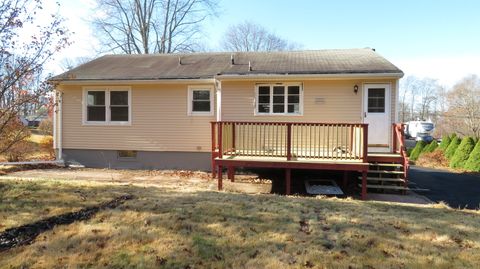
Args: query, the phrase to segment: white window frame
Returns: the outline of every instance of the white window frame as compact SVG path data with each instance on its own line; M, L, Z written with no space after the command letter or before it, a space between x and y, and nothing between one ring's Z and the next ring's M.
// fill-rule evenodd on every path
M125 86L97 86L99 87L91 86L83 87L82 102L82 121L83 125L127 125L127 126L131 125L132 119L132 102L131 87ZM88 112L87 105L88 107L87 96L89 91L105 91L106 121L88 121L87 118L87 110ZM110 97L110 93L115 91L128 91L128 121L111 121Z
M303 83L259 83L255 85L254 110L254 116L303 116L303 107L304 109L303 100ZM285 107L283 113L273 113L273 95L274 97L273 88L275 86L284 86L285 88L284 96L285 100L284 103ZM270 88L270 111L267 113L258 111L258 105L259 87L268 85ZM299 86L299 112L295 113L288 113L288 86Z
M209 85L190 85L192 86L188 86L188 90L187 107L188 108L187 113L188 116L213 116L214 114L214 87ZM201 91L201 90L205 91L209 91L210 103L210 111L200 112L193 111L193 92L196 91Z

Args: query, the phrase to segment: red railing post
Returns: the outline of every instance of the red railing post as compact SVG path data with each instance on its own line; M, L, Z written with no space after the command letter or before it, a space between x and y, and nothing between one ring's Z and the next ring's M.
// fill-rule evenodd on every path
M217 134L218 136L218 157L221 158L223 157L223 137L222 132L223 126L222 122L217 122L218 130Z
M368 162L368 124L363 124L362 128L363 130L363 162L366 163Z
M216 173L215 160L217 154L216 153L216 145L215 132L216 122L211 122L211 140L212 144L211 159L212 178L214 178L216 177Z
M397 126L396 124L392 124L392 149L395 154L397 151Z
M235 124L237 123L233 122L232 123L232 150L231 148L232 154L236 155L235 154Z
M290 161L292 156L291 157L291 152L292 134L291 136L292 129L292 125L291 123L287 123L287 160Z

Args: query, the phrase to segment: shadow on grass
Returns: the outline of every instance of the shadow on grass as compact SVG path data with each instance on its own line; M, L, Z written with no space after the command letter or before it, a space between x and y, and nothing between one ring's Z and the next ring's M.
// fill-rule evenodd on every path
M480 258L480 236L476 229L480 218L478 212L461 211L440 207L436 208L334 199L319 199L270 195L254 195L209 191L182 191L168 190L151 186L145 187L132 185L127 187L128 192L138 197L114 209L102 211L90 220L59 227L31 245L8 251L0 256L0 265L27 266L68 264L73 267L95 267L116 268L120 267L203 268L316 267L413 267L472 267ZM126 191L124 186L111 185L107 186L94 186L89 190L97 193Z

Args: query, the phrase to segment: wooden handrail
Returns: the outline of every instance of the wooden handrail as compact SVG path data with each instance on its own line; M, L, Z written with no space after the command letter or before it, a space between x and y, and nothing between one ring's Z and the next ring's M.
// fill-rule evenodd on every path
M212 123L212 146L212 156L221 158L227 156L283 157L288 161L301 158L305 159L346 160L368 162L368 124L360 123L327 123L305 122L262 122L240 121L219 121Z
M217 123L238 124L252 124L257 125L261 124L270 125L289 125L287 124L296 125L326 125L335 126L339 125L354 126L368 126L368 124L362 123L346 123L338 122L340 123L324 122L293 122L273 121L271 122L259 121L213 121L211 122Z
M405 124L399 123L397 123L392 125L393 133L393 146L394 152L399 152L403 160L404 179L405 179L404 183L406 187L408 184L408 177L409 163L409 159L407 155L405 143L405 137L404 130ZM397 148L397 143L399 147Z
M363 124L362 128L363 130L363 162L366 163L368 162L368 124Z

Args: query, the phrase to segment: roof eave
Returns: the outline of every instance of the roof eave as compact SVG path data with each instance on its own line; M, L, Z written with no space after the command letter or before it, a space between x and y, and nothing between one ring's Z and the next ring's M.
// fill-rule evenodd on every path
M404 72L389 72L385 73L349 73L315 74L251 74L220 74L214 77L218 80L244 80L259 79L266 80L289 79L316 80L320 79L323 80L351 79L367 78L384 79L398 79L404 76Z
M187 79L172 79L174 78L165 79L160 78L158 79L73 79L55 80L51 79L50 82L55 83L59 85L112 85L112 86L116 85L135 84L139 85L158 84L174 84L181 83L179 84L200 83L206 83L210 84L215 82L215 78L209 78Z

